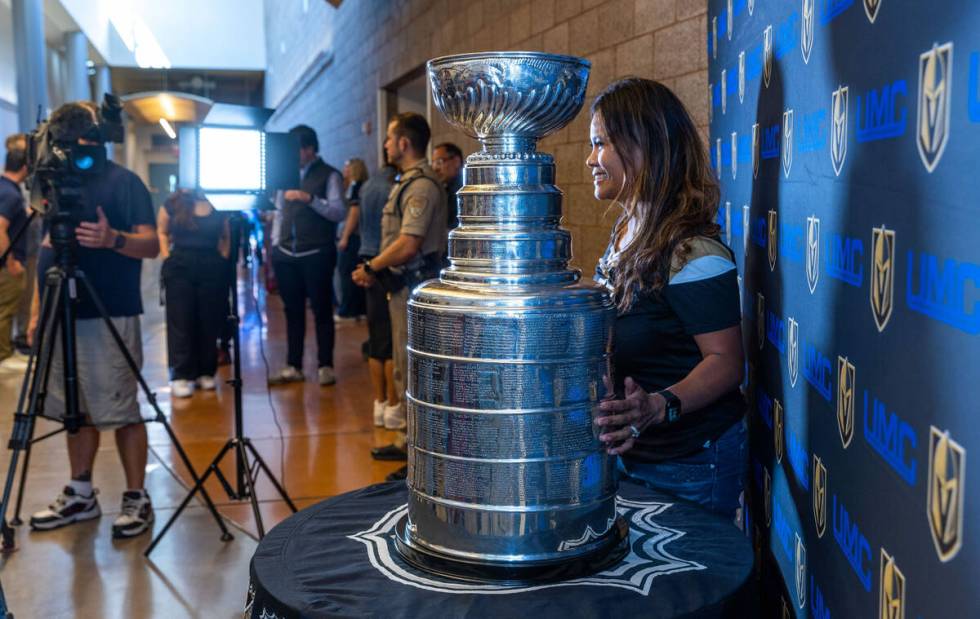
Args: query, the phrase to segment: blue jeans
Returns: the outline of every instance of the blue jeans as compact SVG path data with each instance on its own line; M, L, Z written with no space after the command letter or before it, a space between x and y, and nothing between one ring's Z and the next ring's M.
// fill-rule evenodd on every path
M717 439L706 443L706 447L697 453L681 458L654 463L630 461L619 458L617 467L620 477L681 499L696 503L712 511L733 519L737 524L740 520L742 496L748 465L747 456L748 446L746 421L743 417Z

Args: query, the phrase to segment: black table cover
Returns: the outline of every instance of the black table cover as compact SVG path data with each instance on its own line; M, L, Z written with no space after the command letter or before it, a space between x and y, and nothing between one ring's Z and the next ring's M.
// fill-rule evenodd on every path
M595 576L553 584L524 587L505 587L452 581L420 571L399 559L392 538L395 523L406 510L407 489L403 481L375 485L328 499L288 518L271 530L260 543L251 562L251 578L245 616L260 619L303 617L436 617L440 618L525 617L536 619L591 617L618 617L735 616L746 606L746 588L754 559L749 541L733 524L700 508L627 482L620 485L618 509L630 524L631 552L621 563Z

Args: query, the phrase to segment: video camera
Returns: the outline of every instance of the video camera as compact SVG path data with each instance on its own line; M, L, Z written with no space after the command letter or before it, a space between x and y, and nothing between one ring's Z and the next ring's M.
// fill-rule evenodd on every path
M122 119L122 105L118 97L106 92L101 106L85 103L59 108L50 119L39 123L38 127L27 136L28 185L32 209L41 214L58 213L67 215L82 201L83 178L98 175L105 169L106 159L105 143L109 142L122 143L124 138Z

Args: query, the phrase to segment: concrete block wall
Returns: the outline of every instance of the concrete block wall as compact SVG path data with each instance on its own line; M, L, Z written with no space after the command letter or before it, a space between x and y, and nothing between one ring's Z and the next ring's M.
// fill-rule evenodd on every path
M378 160L377 110L379 90L417 69L431 58L449 54L495 50L528 50L577 55L593 62L587 104L596 93L616 78L633 75L660 80L675 90L689 108L703 136L707 137L708 112L706 0L345 0L337 10L318 0L311 0L305 11L299 3L266 3L267 58L269 63L267 106L286 102L273 119L273 128L284 130L302 121L318 130L323 158L337 167L350 157L361 157L371 166ZM554 154L558 168L558 184L565 193L564 224L573 234L574 264L590 273L608 241L609 232L618 210L593 199L590 175L584 163L589 151L587 110L582 112L568 127L541 142L539 149ZM479 146L443 122L436 109L432 112L433 142L454 141L468 154ZM309 65L325 52L333 55L319 74L309 81Z

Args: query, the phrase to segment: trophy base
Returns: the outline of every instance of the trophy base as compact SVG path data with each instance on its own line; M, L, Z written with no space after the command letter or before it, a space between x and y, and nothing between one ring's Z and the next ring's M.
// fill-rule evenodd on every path
M512 562L465 560L423 547L413 541L408 531L408 514L400 518L396 525L395 538L396 549L403 559L418 569L444 577L467 582L518 586L558 582L588 576L602 571L616 564L624 558L629 550L629 526L622 517L617 517L614 525L605 535L598 546L586 553L558 560L531 562Z

